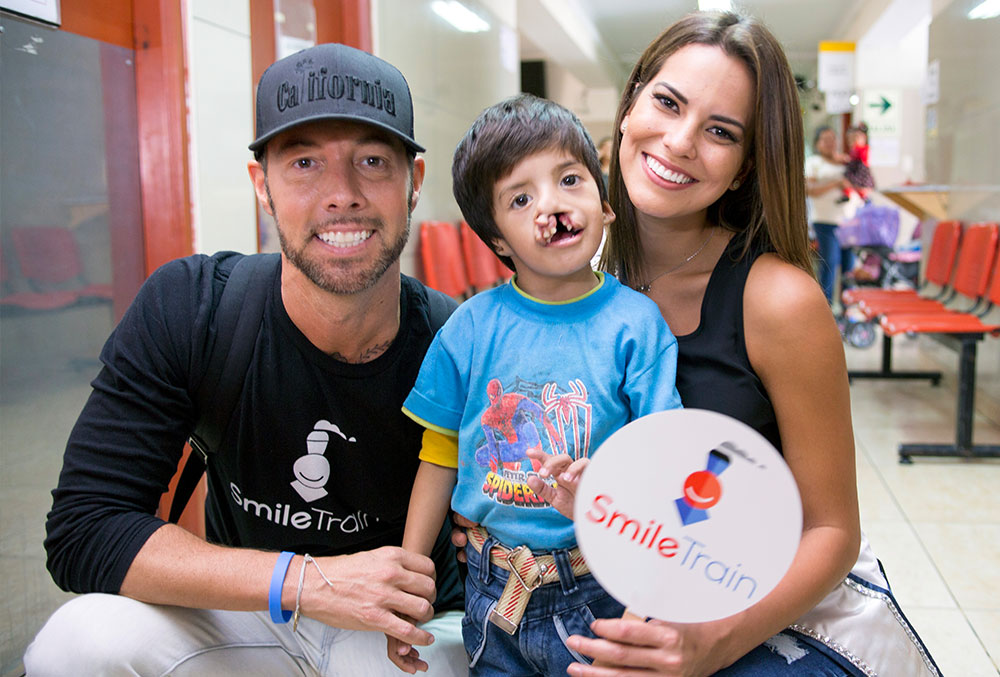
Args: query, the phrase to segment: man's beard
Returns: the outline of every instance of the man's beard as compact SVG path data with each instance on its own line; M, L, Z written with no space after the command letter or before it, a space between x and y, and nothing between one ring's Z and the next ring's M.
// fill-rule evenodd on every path
M376 259L365 268L358 269L362 264L356 261L333 261L317 257L310 257L307 253L309 241L304 242L300 248L294 248L287 238L280 224L270 192L267 187L269 203L273 214L281 248L288 261L302 272L313 284L327 292L344 295L361 293L373 287L400 257L408 240L410 230L412 199L412 187L409 192L405 229L392 242L383 242ZM314 229L311 238L330 227L344 223L376 231L381 239L386 233L382 219L374 217L335 217L324 222Z

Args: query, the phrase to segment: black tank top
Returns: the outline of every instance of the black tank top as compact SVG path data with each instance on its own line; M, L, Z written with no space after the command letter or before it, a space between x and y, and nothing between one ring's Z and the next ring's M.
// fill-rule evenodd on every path
M705 409L730 415L757 430L781 452L782 447L774 410L763 384L751 366L746 349L743 319L743 293L749 270L761 251L752 251L740 259L742 244L739 237L733 237L711 275L703 300L698 328L690 334L677 337L679 349L677 376L677 385L684 407Z

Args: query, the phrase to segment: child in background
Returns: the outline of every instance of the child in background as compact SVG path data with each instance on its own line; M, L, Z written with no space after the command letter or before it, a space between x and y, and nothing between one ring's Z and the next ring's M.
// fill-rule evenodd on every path
M858 194L862 199L867 201L870 190L874 188L875 184L868 163L869 148L868 139L868 129L866 123L862 122L858 125L849 128L847 132L847 139L849 146L849 156L846 163L844 177L851 185L850 189L845 187L843 201L849 200L852 190Z
M562 640L572 634L587 634L594 618L620 617L625 609L595 582L576 546L573 523L552 505L566 510L566 490L554 489L542 462L559 456L579 467L612 432L644 414L681 406L675 383L677 344L654 302L589 265L606 225L613 220L594 145L579 120L564 107L529 95L519 95L484 110L458 145L453 162L453 191L467 223L515 274L511 282L465 300L437 334L424 360L416 384L404 404L404 412L426 428L420 464L411 497L402 547L427 555L450 507L481 526L469 530L464 637L472 675L565 674L568 664L583 658L566 648ZM388 656L400 669L411 673L426 667L416 650L389 637Z

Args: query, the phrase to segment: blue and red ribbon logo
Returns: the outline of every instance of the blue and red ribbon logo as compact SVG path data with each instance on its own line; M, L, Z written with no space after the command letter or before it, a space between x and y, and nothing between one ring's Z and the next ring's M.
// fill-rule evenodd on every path
M674 501L682 522L685 526L709 519L708 509L717 504L721 498L722 492L722 487L718 477L730 464L729 457L716 448L709 452L706 469L691 473L685 480L683 488L683 496Z

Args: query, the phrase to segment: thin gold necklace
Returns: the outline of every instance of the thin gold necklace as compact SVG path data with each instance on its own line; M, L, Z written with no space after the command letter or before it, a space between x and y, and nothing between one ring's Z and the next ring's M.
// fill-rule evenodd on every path
M637 286L636 290L642 293L647 293L651 290L651 285L659 278L678 270L687 264L700 254L707 245L713 236L716 228L713 226L710 231L708 236L698 249L691 254L680 263L658 274L649 280L644 284Z

